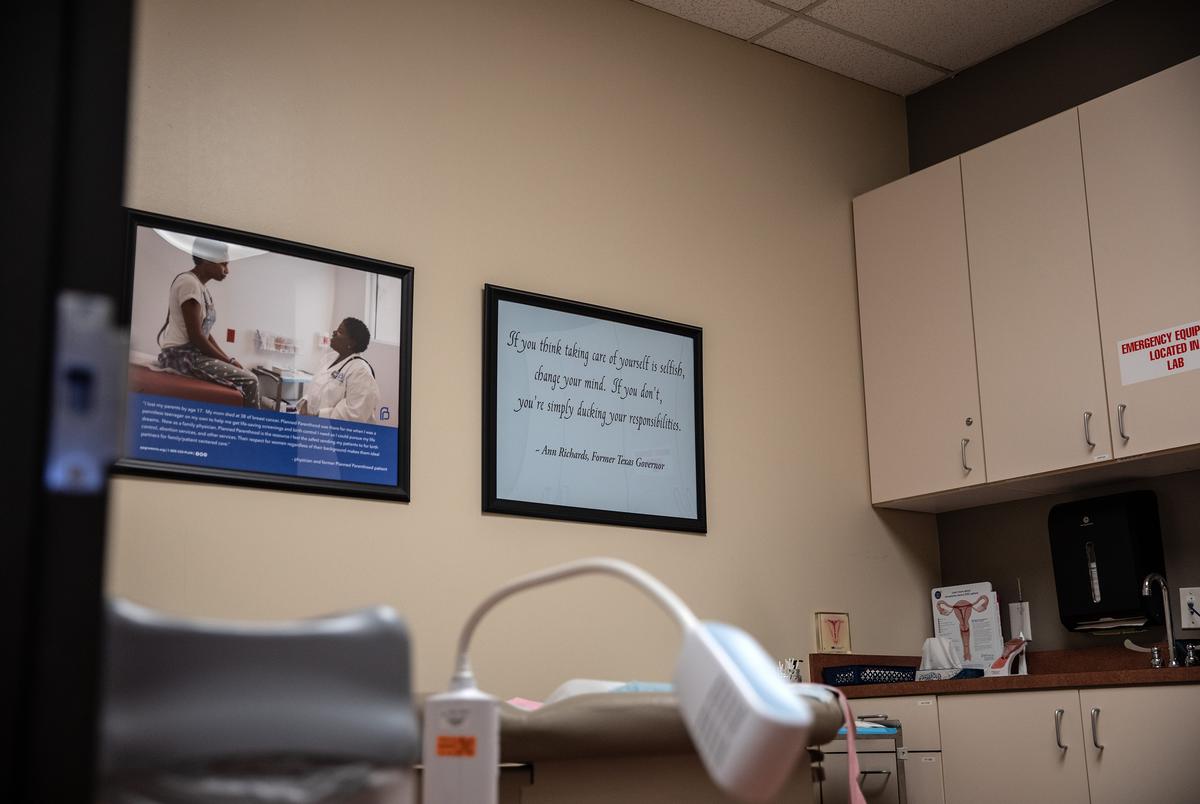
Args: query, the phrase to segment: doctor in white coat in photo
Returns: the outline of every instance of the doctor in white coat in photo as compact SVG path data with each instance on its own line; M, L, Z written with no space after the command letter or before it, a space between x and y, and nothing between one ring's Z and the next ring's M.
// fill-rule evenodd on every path
M297 404L297 414L378 424L380 395L373 369L362 355L370 341L370 331L363 322L355 318L345 318L332 334L330 344L336 355L332 362L315 376L305 387L305 394Z

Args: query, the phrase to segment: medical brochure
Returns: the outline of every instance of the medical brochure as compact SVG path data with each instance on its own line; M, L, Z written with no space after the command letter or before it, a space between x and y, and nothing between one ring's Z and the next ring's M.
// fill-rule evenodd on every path
M934 629L934 635L949 640L961 659L963 668L985 668L1003 653L1004 643L998 599L989 582L976 583L934 588L931 593Z

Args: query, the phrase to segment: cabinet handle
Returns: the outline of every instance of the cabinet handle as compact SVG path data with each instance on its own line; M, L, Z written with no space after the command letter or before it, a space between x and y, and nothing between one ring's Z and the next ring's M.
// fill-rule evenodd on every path
M966 453L966 449L970 439L964 437L961 441L961 459L963 470L968 473L973 469L967 464Z
M857 782L861 789L864 786L868 777L874 776L881 777L878 783L881 792L886 789L889 784L892 772L889 770L859 770ZM867 795L864 790L864 795Z
M1098 719L1101 711L1098 707L1091 709L1091 723L1093 742L1096 749L1103 750L1104 746L1098 743Z
M1083 415L1083 425L1085 441L1090 450L1096 446L1090 435L1090 420L1094 414L1090 411L1085 411Z
M1061 727L1062 719L1065 713L1064 709L1059 708L1055 710L1055 738L1057 746L1060 750L1064 751L1068 750L1068 746L1063 744L1061 738Z
M1119 435L1123 440L1128 441L1130 437L1125 431L1124 420L1124 413L1127 406L1123 403L1117 405Z

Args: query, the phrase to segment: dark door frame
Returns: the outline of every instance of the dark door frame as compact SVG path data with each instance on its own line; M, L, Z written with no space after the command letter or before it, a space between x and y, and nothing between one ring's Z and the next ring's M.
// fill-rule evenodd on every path
M52 494L42 486L42 470L50 418L48 391L53 363L54 300L64 288L106 295L117 301L122 290L124 232L122 206L132 13L130 0L41 0L7 11L0 42L6 112L0 166L5 198L0 224L5 280L3 298L12 381L27 392L9 394L4 406L9 471L0 552L0 641L5 659L0 669L0 799L16 802L82 802L92 800L93 788L107 491L74 495Z

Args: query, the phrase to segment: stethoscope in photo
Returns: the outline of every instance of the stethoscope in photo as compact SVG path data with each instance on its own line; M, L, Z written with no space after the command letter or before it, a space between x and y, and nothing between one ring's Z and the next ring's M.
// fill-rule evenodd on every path
M369 362L359 354L354 354L337 363L331 365L329 369L331 379L344 383L344 370L350 361L357 359L366 364L371 372L373 378L376 376L373 368Z

